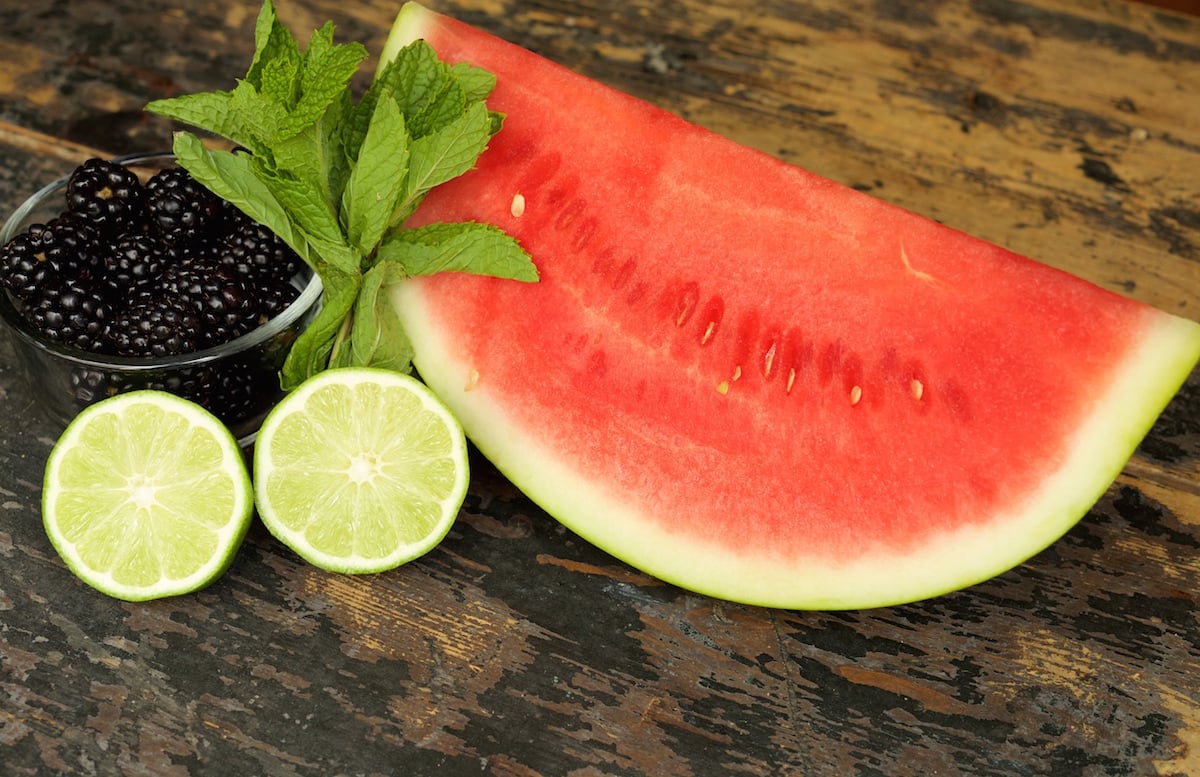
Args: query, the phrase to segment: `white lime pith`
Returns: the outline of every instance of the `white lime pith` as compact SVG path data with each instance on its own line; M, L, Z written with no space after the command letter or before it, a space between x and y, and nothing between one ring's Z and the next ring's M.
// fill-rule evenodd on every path
M49 539L68 567L87 584L115 598L138 601L190 593L209 584L229 566L247 531L253 511L252 489L243 455L232 435L218 419L196 404L167 393L147 390L117 395L84 409L68 426L50 454L45 471L42 501L43 523Z
M439 543L453 524L466 493L468 470L466 440L456 419L422 382L401 373L371 368L344 368L323 371L294 390L269 414L257 437L254 462L255 498L262 521L277 538L310 563L327 570L346 573L373 573L386 571L421 556Z

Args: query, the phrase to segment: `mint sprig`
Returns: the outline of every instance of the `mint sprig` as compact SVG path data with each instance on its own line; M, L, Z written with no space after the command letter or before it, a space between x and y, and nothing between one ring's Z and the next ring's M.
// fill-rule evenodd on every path
M178 163L199 182L275 232L311 266L323 282L322 308L293 346L281 373L281 385L289 390L320 370L340 366L374 366L410 372L413 352L386 288L409 277L449 271L482 274L528 282L539 279L530 257L515 240L495 226L472 222L406 227L405 223L431 189L472 169L504 119L485 105L496 81L490 73L466 64L448 65L422 40L408 46L380 71L357 102L349 86L368 52L358 43L336 44L331 22L314 32L304 50L278 18L271 0L264 0L255 26L255 53L245 77L231 90L192 94L150 102L146 109L227 139L249 153L210 149L193 132L177 132L173 144Z

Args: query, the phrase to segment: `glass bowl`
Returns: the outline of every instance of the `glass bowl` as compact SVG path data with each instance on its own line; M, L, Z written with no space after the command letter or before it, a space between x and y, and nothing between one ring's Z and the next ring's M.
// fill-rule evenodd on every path
M306 265L291 281L300 295L279 314L257 328L229 342L190 353L152 358L136 358L89 353L52 340L36 332L19 312L20 303L5 289L0 289L0 318L10 331L17 364L34 399L61 431L81 409L105 397L131 390L147 388L165 390L203 404L226 424L244 448L252 444L263 418L282 396L278 374L293 342L314 317L319 307L322 289L319 278ZM10 216L0 231L0 247L35 223L45 223L64 211L67 175L35 193ZM115 160L138 172L143 181L155 171L175 164L173 155L160 153L120 157Z

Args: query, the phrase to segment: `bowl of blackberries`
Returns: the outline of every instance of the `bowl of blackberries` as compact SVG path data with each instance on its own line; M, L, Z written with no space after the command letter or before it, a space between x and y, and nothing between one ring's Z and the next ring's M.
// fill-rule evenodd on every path
M220 418L243 445L251 444L263 418L280 397L279 371L293 342L316 313L322 292L319 279L285 242L197 183L168 153L86 161L65 177L41 189L12 214L0 232L0 317L10 329L17 361L35 398L54 422L64 427L82 408L106 397L136 389L162 389L199 403Z

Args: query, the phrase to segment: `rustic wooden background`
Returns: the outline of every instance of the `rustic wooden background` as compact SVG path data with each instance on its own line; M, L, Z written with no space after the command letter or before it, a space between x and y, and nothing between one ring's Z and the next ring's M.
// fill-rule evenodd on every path
M76 582L55 556L38 522L41 468L55 436L11 365L11 345L0 335L0 772L6 775L458 775L1200 775L1200 379L1194 374L1114 486L1074 531L1026 565L970 590L903 607L840 613L788 612L726 604L657 583L576 539L479 461L464 512L446 543L423 560L388 575L350 579L306 567L256 526L227 577L201 594L139 606L108 600ZM596 0L429 0L435 6L750 145L1186 317L1200 320L1200 19L1173 10L1115 0L762 0L642 0L616 5ZM170 128L139 110L152 97L229 86L249 61L256 2L225 0L76 0L0 6L0 208L6 210L95 150L117 153L166 147ZM341 33L379 52L398 1L279 0L281 16L299 32L334 19Z

